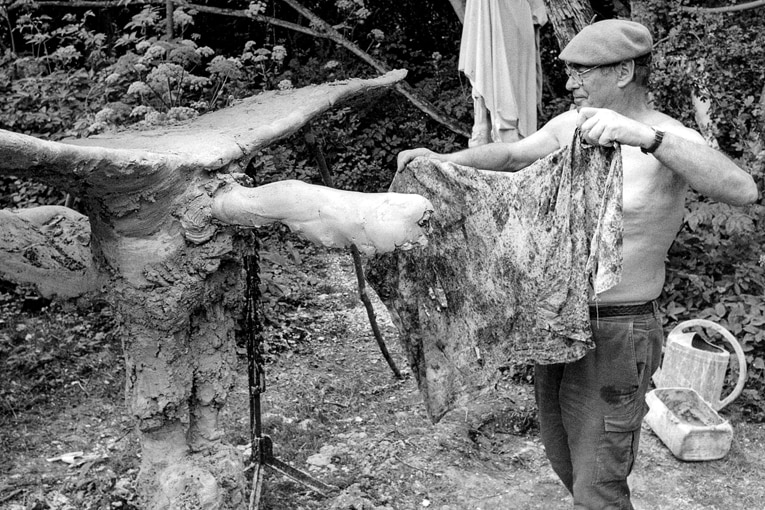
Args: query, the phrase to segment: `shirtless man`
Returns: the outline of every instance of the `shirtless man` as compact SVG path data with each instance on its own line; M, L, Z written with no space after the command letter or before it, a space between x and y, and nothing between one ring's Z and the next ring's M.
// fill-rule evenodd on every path
M623 275L620 283L597 296L598 307L591 307L592 330L596 348L578 362L535 366L535 389L543 444L553 468L572 495L575 508L598 509L632 509L627 481L637 452L640 429L646 406L644 398L650 379L660 360L663 335L654 300L661 294L665 276L665 257L682 223L687 186L718 201L740 206L756 202L759 193L752 177L721 153L707 146L702 136L674 119L650 108L646 88L653 40L647 28L631 21L605 20L586 27L564 48L559 57L567 63L568 86L577 108L555 117L537 132L515 143L493 143L450 154L440 154L421 148L401 152L398 157L399 171L416 157L422 156L493 171L517 171L570 143L578 126L586 142L601 145L621 144L624 175L623 196Z

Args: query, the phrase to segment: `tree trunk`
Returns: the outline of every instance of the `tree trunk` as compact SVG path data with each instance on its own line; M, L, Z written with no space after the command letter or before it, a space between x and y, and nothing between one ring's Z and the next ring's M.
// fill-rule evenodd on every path
M714 134L715 128L712 122L710 111L711 111L711 104L709 100L700 97L695 93L691 91L691 98L694 111L694 116L698 129L704 137L708 145L719 150L719 144Z
M148 288L138 274L113 280L110 299L122 323L126 367L128 404L136 420L141 439L142 461L139 482L147 509L173 508L189 497L197 500L200 508L241 508L244 504L244 483L242 459L234 447L222 441L224 433L218 419L232 389L236 373L235 326L243 305L244 294L242 258L250 254L256 245L252 239L233 229L222 229L209 241L199 246L185 243L177 236L164 229L153 236L132 242L122 237L113 240L121 248L162 251L169 256L142 269L150 282Z
M574 36L592 21L594 13L590 4L587 0L544 0L547 11L548 18L552 23L554 30L561 51Z
M172 40L174 35L173 33L174 25L174 0L165 0L165 40Z
M26 279L50 273L54 261L71 262L70 277L97 280L120 321L127 367L127 403L136 421L142 447L139 491L143 508L151 510L185 508L190 501L194 508L236 509L244 507L243 461L233 446L224 443L219 416L232 388L236 363L234 331L245 302L243 262L256 248L251 226L284 220L325 245L346 246L349 239L361 239L368 254L421 243L431 207L422 197L378 193L366 201L363 194L334 190L331 198L323 187L300 187L305 196L297 201L295 187L283 184L254 192L251 202L235 199L244 193L235 179L260 148L292 133L314 117L349 98L374 88L391 86L405 76L405 72L394 72L372 80L351 80L282 92L266 93L244 100L232 108L207 114L183 124L136 132L121 132L58 143L0 130L0 173L33 178L77 194L88 215L90 257L78 246L57 253L66 242L82 242L81 236L62 240L53 219L60 213L76 233L80 216L64 211L36 211L26 214L2 213L0 273ZM20 238L47 243L39 252L26 248L27 257L6 257L15 250L9 234L28 230ZM42 263L45 272L17 271L7 264ZM241 215L245 228L231 224ZM81 271L72 261L91 268Z

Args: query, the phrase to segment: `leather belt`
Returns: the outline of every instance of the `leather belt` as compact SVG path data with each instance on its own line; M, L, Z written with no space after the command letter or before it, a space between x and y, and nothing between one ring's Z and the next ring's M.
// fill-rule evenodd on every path
M645 303L634 305L589 305L589 314L591 319L628 316L652 314L656 308L656 304L653 300Z

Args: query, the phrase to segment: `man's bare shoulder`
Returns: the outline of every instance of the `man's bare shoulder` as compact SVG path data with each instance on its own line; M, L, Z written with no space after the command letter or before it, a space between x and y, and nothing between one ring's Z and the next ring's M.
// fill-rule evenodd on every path
M558 143L559 147L563 147L569 145L573 137L576 127L577 115L577 111L573 109L562 113L551 119L542 127L540 131L545 131L551 135L554 136Z

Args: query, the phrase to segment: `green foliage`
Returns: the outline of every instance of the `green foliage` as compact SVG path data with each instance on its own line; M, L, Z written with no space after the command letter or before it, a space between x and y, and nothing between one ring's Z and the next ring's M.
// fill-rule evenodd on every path
M424 114L413 110L406 100L390 91L367 95L363 103L357 103L329 112L313 123L312 128L318 136L318 143L328 162L335 186L342 189L370 192L379 192L387 189L395 173L397 152L416 145L432 147L437 150L448 152L461 148L455 134L444 133L441 138L433 138L432 125L424 121ZM298 133L283 142L265 149L262 157L255 158L258 162L252 173L259 184L287 178L293 178L315 183L321 183L320 175L312 153L306 145L302 133Z
M42 184L34 181L25 180L12 177L2 177L0 180L0 203L5 204L6 208L24 208L45 205L64 205L66 195Z
M84 104L92 90L91 80L93 74L84 69L54 69L42 76L43 69L36 59L29 58L15 59L12 54L6 53L0 57L0 88L2 92L0 110L0 125L5 129L38 136L54 138L63 137L65 132L77 123L77 119L83 114Z
M260 91L376 74L374 70L329 40L294 35L242 38L242 46L226 54L200 43L211 33L189 33L197 28L194 14L178 7L174 12L175 40L165 40L163 11L155 6L139 6L110 45L104 45L105 37L87 26L94 21L91 11L79 18L67 14L58 24L51 17L33 10L18 17L14 33L23 35L28 52L23 58L7 51L0 72L6 94L0 98L0 127L45 138L84 136L136 123L151 125L180 121L230 104L235 100ZM404 21L422 13L416 2L405 2L397 7L368 5L362 0L305 2L352 41L377 58L396 67L406 67L422 93L446 113L466 123L470 120L469 89L455 70L460 26L449 6L428 0L430 19L425 31ZM387 188L395 170L395 153L417 143L448 151L458 148L457 137L434 123L400 97L386 94L324 116L315 126L338 187L375 192ZM261 183L291 177L316 182L317 174L312 156L299 133L255 159L256 168L251 169ZM276 2L250 2L247 10L259 14L278 14ZM21 71L26 79L16 79Z
M763 353L765 349L765 335L762 330L765 320L765 305L762 298L765 288L765 271L761 249L765 235L753 229L753 218L739 210L719 204L691 202L685 228L680 234L669 255L670 276L665 287L664 300L667 317L672 324L691 318L709 319L730 330L742 344L748 356L750 384L761 386L765 383L763 376ZM758 206L751 209L758 222L762 221L765 208Z
M472 105L469 86L456 71L460 26L448 3L429 1L421 9L413 2L405 2L395 5L379 5L368 2L363 19L338 12L337 19L324 17L349 37L356 36L354 42L370 54L393 67L408 69L407 82L415 84L418 91L445 113L466 124L472 122ZM415 146L427 146L439 151L453 151L463 147L464 142L411 105L405 98L392 92L366 94L363 99L328 113L313 122L312 128L317 135L337 188L373 192L386 190L395 174L397 152ZM294 48L286 70L296 87L312 83L374 74L370 68L330 41L313 40L310 49ZM303 139L303 132L268 148L253 160L255 166L249 170L259 184L287 178L294 178L316 183L321 182L314 158ZM428 12L433 19L414 26L406 20L421 18ZM365 2L357 1L337 4L360 6ZM332 13L318 11L322 17Z
M674 116L691 126L695 124L691 99L692 94L710 102L713 133L723 151L735 157L757 156L762 149L762 132L763 112L761 103L762 89L761 85L765 76L765 34L759 29L765 21L765 16L760 9L736 13L710 14L681 11L671 11L667 36L658 46L657 62L653 82L657 104ZM762 172L761 168L756 168L758 177Z
M48 402L54 389L63 388L82 389L82 383L90 380L91 374L113 364L120 356L118 342L114 343L113 332L115 325L109 310L96 307L80 312L58 304L46 305L45 301L32 295L25 296L21 288L8 292L0 292L0 309L4 318L0 323L0 363L3 373L14 375L12 384L0 386L0 400L4 403L0 413L0 423L16 411L29 409ZM118 393L123 382L117 373L108 380L98 382L100 391ZM38 301L44 306L36 311ZM17 390L23 386L23 393Z
M765 35L760 28L765 20L765 13L759 10L725 14L708 14L684 11L664 8L664 2L652 2L655 12L662 14L662 25L654 30L667 35L659 41L655 55L652 89L657 107L692 127L696 125L691 95L710 102L711 127L702 134L719 142L720 148L751 173L758 183L762 183L764 147L762 82L765 75ZM669 254L667 281L662 299L668 328L683 320L701 318L713 321L729 329L743 345L748 361L748 387L761 391L765 386L765 302L765 275L762 256L764 208L760 204L747 208L733 208L692 194L688 201L684 226ZM760 420L765 418L765 403L750 399Z
M6 50L0 58L0 127L18 132L54 139L63 137L89 109L89 104L98 93L100 86L97 72L105 63L105 36L88 29L85 25L93 15L89 10L79 19L72 15L65 15L58 27L51 26L52 20L49 16L26 14L18 17L15 30L22 35L29 51L21 56Z
M56 15L44 10L10 11L14 40L0 58L0 127L49 139L87 135L134 124L174 123L214 110L257 92L379 74L366 63L331 40L252 22L207 16L178 6L173 13L174 39L166 39L163 8L128 2L109 28L92 13ZM723 14L707 14L679 11L680 2L647 1L657 19L652 91L656 107L694 127L693 94L710 102L712 123L708 134L761 184L765 151L762 85L765 72L765 10ZM694 195L689 198L685 225L669 253L667 282L661 305L667 311L667 327L687 318L706 318L721 323L740 338L750 360L749 388L765 389L765 341L760 329L765 311L762 253L763 207L740 209L724 206ZM472 121L470 86L456 71L461 27L449 3L442 0L403 0L399 2L372 2L368 0L306 0L301 2L369 54L393 68L407 68L407 81L442 111L468 126ZM320 117L311 123L338 187L362 191L385 191L394 175L396 153L418 145L446 152L462 148L466 142L436 123L393 91L380 91ZM299 132L257 154L247 172L260 184L290 178L320 183L313 153ZM570 102L551 24L541 30L542 62L546 77L540 123L565 110ZM63 201L62 194L15 179L3 179L2 206L15 207ZM289 20L295 13L281 2L267 0L222 2L213 0L209 5L247 10L252 13ZM275 273L267 282L277 286L280 278Z

